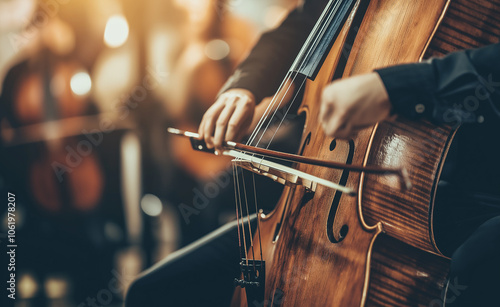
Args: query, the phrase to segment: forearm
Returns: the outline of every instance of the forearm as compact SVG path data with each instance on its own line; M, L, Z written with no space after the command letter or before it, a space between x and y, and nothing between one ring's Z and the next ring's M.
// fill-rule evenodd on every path
M442 58L422 63L401 65L377 70L382 79L387 90L393 107L393 112L414 119L424 117L439 123L445 123L453 125L465 123L480 123L486 120L499 120L500 98L500 43L477 49L473 49L454 53Z

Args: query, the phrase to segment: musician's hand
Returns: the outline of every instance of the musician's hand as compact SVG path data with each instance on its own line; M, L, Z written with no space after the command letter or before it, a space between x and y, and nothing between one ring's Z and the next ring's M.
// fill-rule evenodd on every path
M208 148L215 148L220 151L224 141L240 141L246 133L252 121L256 105L254 96L250 91L243 89L231 89L220 95L217 100L205 113L199 127L198 131L200 138L205 140Z
M342 138L347 138L359 130L371 126L380 121L389 119L391 108L391 104L385 86L377 73L370 73L333 82L323 89L322 101L319 118L326 134L333 137Z

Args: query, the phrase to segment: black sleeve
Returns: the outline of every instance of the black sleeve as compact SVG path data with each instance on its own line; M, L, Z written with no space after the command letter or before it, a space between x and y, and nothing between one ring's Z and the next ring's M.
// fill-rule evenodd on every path
M422 63L401 65L375 70L380 76L388 92L395 113L414 119L425 117L437 123L443 123L454 125L465 123L481 123L487 120L500 121L500 44L495 44L478 49L472 49L453 53L442 58L436 58Z
M263 34L248 56L237 68L234 73L228 80L219 93L219 94L233 88L243 88L248 90L254 94L257 103L259 103L263 98L274 95L276 91L292 64L322 11L323 8L327 1L321 0L306 1L303 7L298 8L291 12L281 25L277 28Z

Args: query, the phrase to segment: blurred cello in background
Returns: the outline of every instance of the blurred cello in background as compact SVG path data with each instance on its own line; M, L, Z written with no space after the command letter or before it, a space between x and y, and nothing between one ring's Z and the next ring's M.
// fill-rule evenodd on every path
M95 152L85 144L82 144L84 131L90 130L98 121L96 108L89 99L87 93L75 93L72 87L90 85L90 78L84 71L83 65L74 60L57 56L44 49L38 56L18 65L15 70L20 70L12 90L12 105L8 106L9 110L9 123L15 128L13 133L3 132L8 145L31 143L35 144L36 152L32 152L28 170L28 182L37 204L53 214L60 212L90 211L97 206L101 198L104 186L104 175L98 158ZM89 80L75 80L75 76L83 79L87 76ZM85 154L78 153L83 145ZM67 160L72 150L72 161Z
M305 92L299 110L306 118L299 151L302 156L359 166L401 167L407 170L413 186L412 190L401 190L398 177L354 172L348 168L342 170L297 163L295 169L357 190L355 197L321 185L302 185L284 177L285 189L274 211L266 215L259 213L256 233L252 241L244 241L244 230L251 231L250 221L242 220L240 228L245 246L241 263L242 279L236 280L238 286L233 297L232 306L443 306L449 262L435 242L433 225L436 190L449 149L457 130L444 125L437 126L425 120L413 121L400 118L393 122L383 122L361 131L351 140L328 139L324 134L317 119L322 89L334 79L369 72L376 68L396 64L414 62L462 49L477 47L497 42L500 35L500 1L458 0L338 0L329 2L287 76L300 90L305 83ZM249 169L262 173L258 157ZM236 165L243 166L249 161L236 160ZM258 136L262 126L258 126L253 136Z

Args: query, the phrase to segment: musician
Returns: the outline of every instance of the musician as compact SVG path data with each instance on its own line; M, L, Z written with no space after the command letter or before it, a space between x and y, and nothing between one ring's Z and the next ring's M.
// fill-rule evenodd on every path
M426 118L435 122L453 125L463 124L457 136L458 147L452 156L454 163L449 174L443 174L443 193L440 197L444 207L465 208L462 224L453 224L449 242L443 249L452 255L451 267L444 306L495 306L500 300L496 296L500 289L500 185L500 172L498 133L500 126L500 43L479 49L459 52L423 63L409 64L380 69L374 72L333 82L324 89L320 118L327 136L347 138L358 130L382 120L389 120L395 116L403 116L413 119ZM304 5L291 13L279 28L263 35L249 56L239 67L223 88L216 102L205 114L199 128L200 135L209 146L221 150L222 141L238 141L247 133L258 103L265 97L272 95L285 75L295 56L304 42L326 1L306 1ZM239 271L236 226L233 222L198 242L174 254L142 276L132 285L127 298L127 306L158 305L158 301L175 306L221 306L228 305L233 289L229 284ZM487 214L472 220L466 218L474 213L474 209L493 208ZM196 289L197 295L190 295L190 289Z

